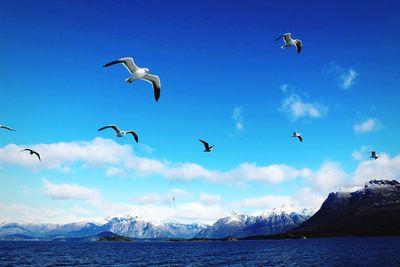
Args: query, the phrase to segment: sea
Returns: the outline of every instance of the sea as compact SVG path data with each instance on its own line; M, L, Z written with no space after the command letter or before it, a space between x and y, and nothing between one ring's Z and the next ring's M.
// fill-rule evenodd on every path
M52 242L26 241L0 241L0 266L7 266L400 266L400 237L347 237L345 238L318 238L299 240L232 241L165 242Z

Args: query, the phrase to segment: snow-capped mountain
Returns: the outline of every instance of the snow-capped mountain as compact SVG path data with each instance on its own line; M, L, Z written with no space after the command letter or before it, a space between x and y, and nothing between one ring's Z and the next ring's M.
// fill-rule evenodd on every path
M138 217L125 216L119 218L117 217L109 219L105 224L99 225L92 223L72 223L63 225L53 224L20 224L14 223L4 224L0 226L0 237L11 237L16 235L43 238L49 240L72 237L81 237L97 235L102 232L110 231L118 235L134 238L151 239L178 238L191 238L206 227L205 225L197 224L163 223L156 224Z
M298 233L308 236L326 236L349 235L365 235L400 234L400 183L395 180L373 180L366 183L364 187L358 187L342 189L335 193L330 193L318 211L312 217L297 228L291 232Z
M313 211L308 209L298 209L288 206L281 206L283 207L265 211L259 215L249 215L238 213L232 213L231 216L219 219L215 224L199 232L196 236L196 238L223 238L228 236L243 237L257 235L266 235L282 233L292 229L298 226L310 217L313 213Z

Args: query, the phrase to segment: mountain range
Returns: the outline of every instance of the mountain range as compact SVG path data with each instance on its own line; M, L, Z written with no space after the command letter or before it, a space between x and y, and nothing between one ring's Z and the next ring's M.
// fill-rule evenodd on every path
M363 187L343 188L334 193L330 193L317 212L309 209L297 209L287 206L266 211L260 214L251 215L235 212L228 216L220 219L210 226L202 224L186 224L170 222L166 223L156 223L137 217L128 216L111 218L104 224L100 225L92 223L71 223L63 225L51 224L26 224L14 223L0 224L0 240L55 240L59 241L80 240L98 240L101 233L112 233L116 235L133 239L189 239L193 238L200 239L212 239L230 237L242 238L255 236L264 237L274 235L282 238L305 236L309 237L349 235L400 235L400 183L395 180L372 180Z
M230 236L235 237L242 237L256 235L266 235L282 233L292 229L298 226L306 220L313 214L313 210L305 209L297 210L292 207L284 206L280 208L276 208L271 211L266 211L259 215L249 215L233 212L230 216L220 219L212 225L200 231L194 238L222 238Z

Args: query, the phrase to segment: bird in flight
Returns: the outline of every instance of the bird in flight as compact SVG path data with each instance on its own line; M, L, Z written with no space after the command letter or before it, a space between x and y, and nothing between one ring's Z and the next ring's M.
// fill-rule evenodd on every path
M291 34L292 33L286 33L276 39L275 41L277 41L282 38L283 38L285 44L280 48L284 49L288 47L295 46L298 54L300 54L300 53L302 49L302 41L298 39L292 39Z
M19 152L28 151L30 154L31 155L35 154L38 158L41 163L41 158L39 153L31 149L29 149L27 148L22 150Z
M207 142L200 139L198 140L203 143L205 150L202 152L211 152L213 150L214 146L215 145L209 146L209 144Z
M175 203L176 198L175 200L175 195L174 197L173 195L172 199Z
M149 69L147 68L139 68L139 67L135 65L133 58L127 57L129 58L122 58L108 63L102 66L106 67L117 64L123 64L130 73L132 77L130 77L125 80L129 83L131 83L137 80L143 80L148 82L152 84L154 92L154 96L157 103L160 97L160 86L161 88L160 80L158 76L149 74Z
M292 137L297 137L300 141L301 143L303 140L303 139L300 133L294 132L293 133Z
M4 125L0 125L0 128L6 129L11 131L15 131L15 130L9 127Z
M97 130L100 131L101 131L108 128L112 128L116 133L116 136L119 137L123 137L128 134L132 134L136 142L138 142L139 141L138 136L135 131L131 130L127 131L120 130L117 126L113 124L114 125L108 125L103 127Z
M372 158L376 160L377 159L381 156L377 154L376 151L371 151L371 155L370 158Z

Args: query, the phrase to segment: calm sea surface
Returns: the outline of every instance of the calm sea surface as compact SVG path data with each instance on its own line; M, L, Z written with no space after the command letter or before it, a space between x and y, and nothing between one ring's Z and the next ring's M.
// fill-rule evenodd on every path
M325 238L301 240L279 240L257 241L223 242L135 242L125 243L109 242L105 243L95 242L0 242L0 266L8 265L21 266L25 265L48 266L110 265L117 266L147 266L151 265L164 266L219 266L223 265L236 266L353 266L400 266L400 237L365 237L361 238Z

